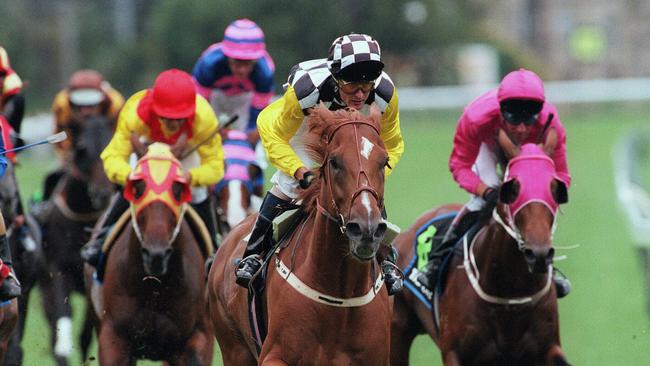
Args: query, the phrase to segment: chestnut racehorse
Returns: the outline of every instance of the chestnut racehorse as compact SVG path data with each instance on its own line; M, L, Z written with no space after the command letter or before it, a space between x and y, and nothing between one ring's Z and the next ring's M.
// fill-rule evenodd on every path
M246 243L242 240L251 230L255 219L254 215L235 227L222 243L210 272L208 283L209 311L225 365L298 365L349 364L389 365L390 304L375 256L387 227L382 217L384 185L384 170L388 164L388 156L380 136L380 114L374 106L368 118L356 111L341 110L333 112L320 105L312 110L307 120L306 145L314 161L320 164L318 176L301 198L306 218L282 245L282 250L273 255L267 272L264 292L266 337L258 354L256 342L249 323L247 290L235 284L235 261L242 256Z
M486 207L484 219L487 223L470 242L465 235L449 259L447 278L442 280L443 290L434 297L433 311L417 298L412 287L396 296L392 327L391 365L407 365L411 343L417 334L428 333L439 347L445 365L568 365L560 346L558 313L556 292L552 278L552 264L554 253L552 242L558 205L568 200L566 184L556 176L553 162L538 145L528 144L521 147L521 153L509 162L496 207ZM445 205L430 211L417 219L413 226L396 238L394 244L401 254L399 266L406 269L415 256L414 244L417 229L432 219L459 209L460 205Z
M130 202L130 219L116 235L114 242L108 251L100 297L91 296L95 309L101 309L98 327L99 365L132 365L139 359L163 360L172 365L210 365L213 351L213 338L206 313L205 296L205 272L203 264L209 251L202 249L187 220L191 191L180 164L173 155L168 145L156 143L149 146L147 154L138 161L124 189L124 195ZM86 265L86 281L89 286L90 267Z

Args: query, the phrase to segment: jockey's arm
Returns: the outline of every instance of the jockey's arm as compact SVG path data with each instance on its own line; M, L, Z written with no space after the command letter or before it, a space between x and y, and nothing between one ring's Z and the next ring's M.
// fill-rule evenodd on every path
M273 166L290 176L294 176L296 170L305 165L296 154L289 142L301 125L305 117L299 103L293 87L290 85L284 95L280 98L266 107L260 114L257 121L258 131L269 160Z
M146 89L133 95L125 104L119 115L116 130L113 137L101 155L105 172L109 180L114 183L121 185L125 185L131 170L128 160L133 149L130 139L131 133L134 132L139 135L148 135L148 129L137 115L137 108L140 101L146 92Z
M194 122L194 130L196 135L191 139L197 143L207 141L199 146L197 150L200 157L201 162L199 166L190 170L191 180L193 186L207 186L215 184L223 178L224 174L224 156L220 133L213 133L217 129L218 123L217 119L210 105L203 97L197 96L196 105L196 112Z
M454 179L459 185L462 188L471 194L480 195L479 189L482 182L476 173L472 171L472 167L479 153L481 141L481 137L477 130L477 125L471 122L465 113L461 117L456 128L454 137L453 146L448 165Z
M404 143L400 127L399 113L397 91L394 90L393 95L386 109L382 115L381 124L381 131L380 135L384 143L388 153L389 159L389 165L393 168L395 167L404 151ZM385 169L385 175L389 176L393 170L387 167Z
M7 159L5 154L0 154L0 176L1 178L4 174L6 170L7 164ZM0 151L5 151L4 139L0 137ZM2 136L2 130L0 126L0 136Z

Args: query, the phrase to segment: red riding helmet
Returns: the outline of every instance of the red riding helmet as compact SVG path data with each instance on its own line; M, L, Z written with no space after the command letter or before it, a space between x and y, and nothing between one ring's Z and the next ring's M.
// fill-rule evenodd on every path
M153 90L153 111L160 117L175 119L191 118L195 112L195 107L196 97L194 85L191 76L186 72L176 69L170 69L159 74L154 83Z

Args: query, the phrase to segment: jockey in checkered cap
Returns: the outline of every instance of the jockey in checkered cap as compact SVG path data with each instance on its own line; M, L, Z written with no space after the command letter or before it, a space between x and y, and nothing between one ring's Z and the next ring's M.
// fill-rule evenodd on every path
M383 69L379 44L370 36L363 34L349 34L337 38L330 47L327 58L305 61L293 67L290 72L283 97L271 104L262 111L257 121L261 139L270 161L278 170L271 179L274 186L266 195L242 260L236 270L237 283L245 287L262 265L261 258L270 248L270 242L267 238L271 230L273 219L283 212L288 203L298 197L298 190L307 188L314 176L310 170L315 164L305 152L302 138L305 128L300 128L310 109L322 103L330 109L352 108L367 112L370 104L375 103L382 112L380 135L386 147L392 168L396 165L403 152L404 146L400 128L397 92L392 81ZM402 288L402 274L394 264L394 251L387 244L378 253L389 294L393 294ZM385 175L391 174L388 167Z

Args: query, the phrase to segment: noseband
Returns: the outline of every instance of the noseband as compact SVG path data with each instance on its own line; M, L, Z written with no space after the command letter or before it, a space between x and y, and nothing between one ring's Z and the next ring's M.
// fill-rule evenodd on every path
M350 207L347 214L348 219L350 216L352 207L355 199L364 191L370 193L377 201L380 211L384 205L383 197L380 197L376 190L369 184L370 180L362 165L361 158L357 125L365 125L371 127L379 137L380 133L375 126L367 122L361 121L349 121L336 125L328 134L326 143L329 144L336 132L345 126L351 125L354 127L355 139L357 150L357 155L359 167L359 172L357 176L356 189L351 198L350 203ZM321 166L321 174L324 178L331 198L331 201L335 211L335 215L330 214L320 203L318 199L316 201L318 211L331 220L337 223L341 232L345 235L346 229L346 223L347 219L343 215L334 198L332 187L331 171L330 164L328 164L329 158L329 150L323 160L323 166ZM361 183L362 175L365 179L365 183Z

